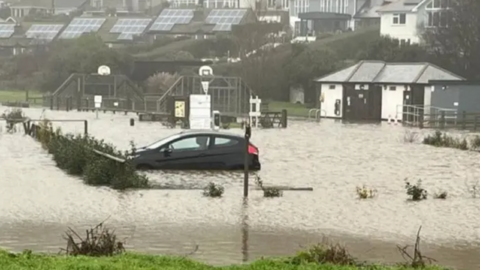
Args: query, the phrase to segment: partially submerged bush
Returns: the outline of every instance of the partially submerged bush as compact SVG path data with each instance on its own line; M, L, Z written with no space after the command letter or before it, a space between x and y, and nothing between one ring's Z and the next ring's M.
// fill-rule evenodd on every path
M307 249L299 252L294 257L290 259L290 263L297 265L308 263L326 264L345 265L356 265L357 263L354 257L350 255L345 247L341 245L337 244L333 244L324 239L321 243L314 245Z
M274 187L265 187L263 184L263 182L259 176L257 174L255 181L256 181L256 185L263 191L265 197L273 198L274 197L279 197L283 196L283 192L278 188Z
M85 236L81 237L76 231L69 227L65 233L64 238L67 242L67 247L63 250L67 255L76 256L80 255L87 256L93 256L97 257L104 256L111 256L120 254L125 251L124 244L125 243L118 240L114 230L110 230L101 223L96 226L87 230Z
M2 114L0 118L1 118L5 119L7 124L6 128L8 133L14 133L17 131L16 126L16 124L24 122L27 119L24 114L21 108L14 108L10 110L7 110Z
M423 140L423 144L431 145L437 147L443 147L454 148L462 150L468 150L468 146L469 146L467 141L466 138L461 139L459 138L455 138L451 136L447 135L447 133L441 133L443 132L437 130L433 135L429 135L424 138Z
M224 191L224 187L216 184L212 182L210 182L205 188L203 192L203 195L207 197L220 197L223 195Z
M416 184L414 185L410 184L410 182L406 181L409 179L405 179L405 187L407 195L411 196L411 200L416 201L424 200L427 199L427 194L428 196L427 190L423 189L421 186L421 180L418 180Z
M435 193L433 197L436 199L447 199L448 193L446 191L442 191L442 192Z
M141 188L145 188L149 187L149 182L146 176L135 171L135 168L130 164L126 158L126 154L119 151L112 145L107 143L103 140L96 139L87 135L79 135L67 134L63 135L60 129L53 131L51 123L47 120L43 120L36 130L36 136L43 146L51 154L58 167L64 170L71 175L80 176L86 184L98 186L108 186L116 189ZM120 162L106 156L118 157L125 160L125 162ZM103 155L96 152L94 150L100 151Z
M356 187L356 193L359 199L368 199L375 198L377 194L377 190L375 189L371 189L367 188L365 185L361 187Z
M413 143L417 142L419 138L419 134L418 132L411 129L406 129L408 130L405 130L404 136L403 138L404 142L409 143Z

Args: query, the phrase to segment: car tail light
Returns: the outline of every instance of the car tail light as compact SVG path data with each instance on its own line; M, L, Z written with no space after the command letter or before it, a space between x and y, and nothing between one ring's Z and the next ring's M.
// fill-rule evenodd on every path
M248 148L248 152L249 154L258 155L259 153L259 151L257 147L252 144L249 144Z

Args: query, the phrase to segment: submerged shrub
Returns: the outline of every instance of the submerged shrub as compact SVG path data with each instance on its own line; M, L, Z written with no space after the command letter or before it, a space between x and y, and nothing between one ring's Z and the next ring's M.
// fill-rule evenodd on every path
M416 184L414 185L410 184L405 178L405 187L407 195L411 196L411 200L416 201L424 200L427 199L427 194L428 196L427 190L423 189L421 186L421 180L418 180Z
M80 176L86 184L98 186L108 186L115 189L142 188L149 188L149 182L146 176L138 173L128 161L125 154L117 150L114 146L103 141L87 135L81 135L65 134L64 136L59 128L54 132L51 124L48 120L43 120L36 129L36 137L52 156L57 166L72 175ZM126 161L120 162L109 157L117 157ZM104 153L99 155L95 150Z
M263 184L263 182L259 176L257 174L255 181L257 186L263 191L264 195L264 197L272 198L275 197L279 197L283 196L283 192L278 188L274 187L265 187Z
M355 258L349 254L347 250L344 246L337 244L332 244L325 240L324 239L321 243L314 245L307 249L299 252L295 256L291 258L289 262L293 264L298 265L306 263L328 264L343 265L357 265Z
M114 230L110 230L101 223L96 226L85 231L85 236L81 237L79 233L70 228L65 233L64 238L67 242L67 247L61 251L64 251L67 255L76 256L80 255L87 256L93 256L97 257L102 256L111 256L123 253L125 250L124 243L118 240Z
M447 199L448 193L445 191L441 191L443 192L436 193L432 196L436 199Z
M361 187L356 187L356 193L359 199L368 199L375 198L377 194L377 190L367 188L365 185Z
M21 123L26 119L22 110L23 109L17 108L13 108L13 109L5 111L1 116L0 118L2 118L6 120L7 126L6 124L6 129L8 133L13 133L17 132L16 125L16 124Z
M223 187L212 182L210 182L205 188L203 192L203 195L207 197L220 197L223 195L224 191L224 187Z
M462 150L468 150L468 146L469 146L467 141L466 138L461 139L459 138L455 138L439 131L437 129L433 135L429 135L424 138L423 140L423 144L431 145L437 147L443 147L454 148Z

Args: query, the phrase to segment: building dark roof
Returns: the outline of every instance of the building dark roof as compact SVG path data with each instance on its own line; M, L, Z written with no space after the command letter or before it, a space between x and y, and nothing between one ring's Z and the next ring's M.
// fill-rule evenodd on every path
M52 3L55 8L77 8L83 5L88 1L86 0L22 0L17 2L10 5L15 8L24 7L45 8L51 9L49 8L52 8Z
M360 61L359 63L344 69L314 80L315 82L334 83L377 83L382 84L386 83L399 84L428 84L430 80L465 80L463 78L437 66L429 63L388 63L381 61Z
M307 12L305 13L301 13L297 16L301 19L306 20L329 20L334 19L347 20L351 19L351 15L349 14L332 13L322 12Z

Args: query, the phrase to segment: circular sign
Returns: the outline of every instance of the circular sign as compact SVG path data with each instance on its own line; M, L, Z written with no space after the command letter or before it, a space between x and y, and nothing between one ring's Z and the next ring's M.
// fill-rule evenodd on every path
M199 69L199 75L202 76L213 76L213 69L209 66L201 66Z
M99 75L104 75L102 76L110 75L111 71L109 67L105 65L103 65L98 67L98 71L97 71Z

